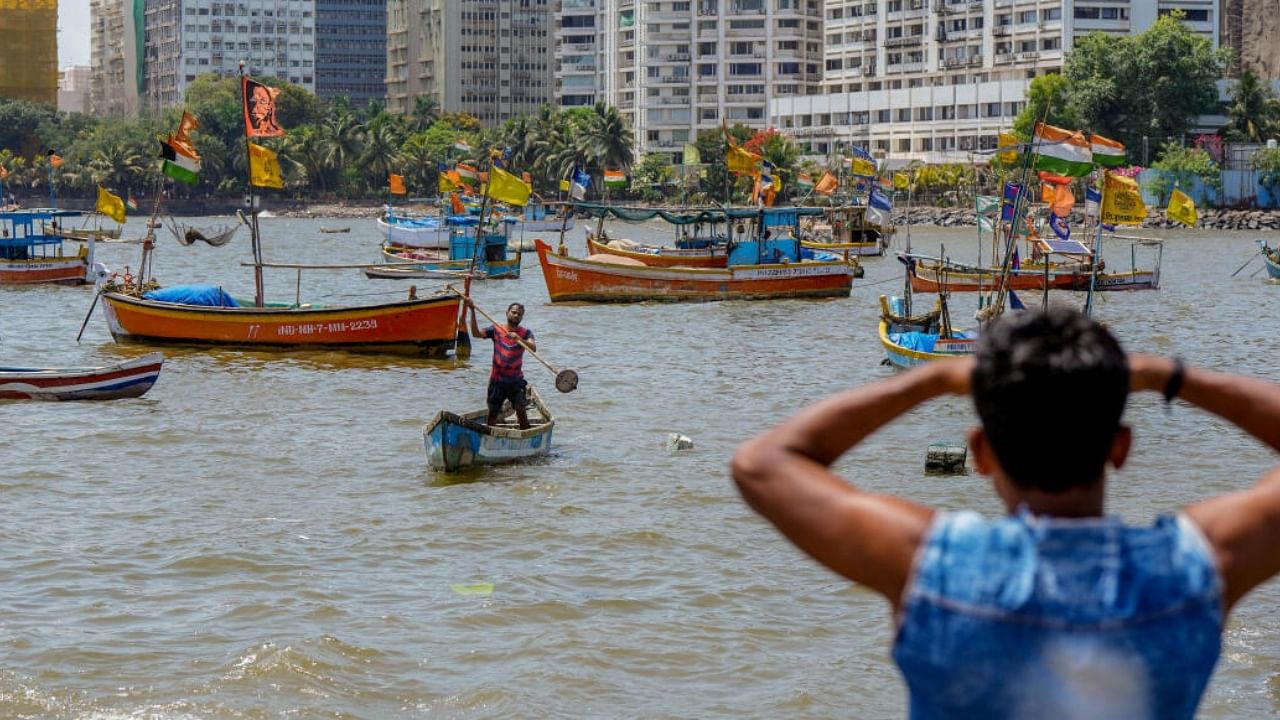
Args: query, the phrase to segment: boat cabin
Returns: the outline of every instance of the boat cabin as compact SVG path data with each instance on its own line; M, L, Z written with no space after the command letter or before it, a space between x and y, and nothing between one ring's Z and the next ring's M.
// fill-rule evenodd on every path
M63 238L57 233L67 218L81 217L82 213L78 211L53 209L26 209L0 212L0 260L23 260L50 257L61 257L63 253Z
M729 210L729 217L736 223L734 229L737 235L729 251L728 262L729 266L800 262L802 258L799 225L801 216L820 215L823 211L818 208L783 207L779 208L761 208L757 210Z

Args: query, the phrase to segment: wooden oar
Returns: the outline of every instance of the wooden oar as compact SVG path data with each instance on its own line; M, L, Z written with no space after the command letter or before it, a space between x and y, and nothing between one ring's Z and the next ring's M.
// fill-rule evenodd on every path
M93 301L89 310L76 337L76 342L79 343L85 329L102 293L100 288L95 295Z
M1256 259L1263 252L1261 250L1253 255L1242 265L1238 269L1232 273L1230 277L1234 277L1241 271Z
M540 356L519 336L512 333L512 335L520 345L536 359L555 374L555 385L558 391L565 393L571 392L578 386L578 375L574 369L558 369ZM477 307L472 302L471 307L496 327L499 323L483 310ZM470 300L455 288L448 286L451 290L466 300Z

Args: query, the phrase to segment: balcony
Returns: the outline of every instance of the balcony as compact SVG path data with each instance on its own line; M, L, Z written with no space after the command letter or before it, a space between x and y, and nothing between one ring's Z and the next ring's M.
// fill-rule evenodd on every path
M690 54L686 53L669 53L664 56L664 60L670 62L688 62L691 58Z
M659 98L662 105L675 105L688 106L690 103L690 98L686 96L662 96Z
M1010 28L1007 26L1002 26L998 25L991 28L992 35L995 37L1002 37L1010 35Z
M1041 54L1037 51L1025 51L1016 53L1016 58L1019 60L1038 60Z
M884 45L887 48L909 47L922 45L923 40L923 36L917 35L889 38L885 40Z

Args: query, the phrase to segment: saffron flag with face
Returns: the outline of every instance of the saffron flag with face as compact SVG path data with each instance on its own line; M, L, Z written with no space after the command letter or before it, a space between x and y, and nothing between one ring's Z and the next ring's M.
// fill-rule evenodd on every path
M252 138L283 136L284 131L278 122L276 104L279 90L242 77L243 112L246 136Z

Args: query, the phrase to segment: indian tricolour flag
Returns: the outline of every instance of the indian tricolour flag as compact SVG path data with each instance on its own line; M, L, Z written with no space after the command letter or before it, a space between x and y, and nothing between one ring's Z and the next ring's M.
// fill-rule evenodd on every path
M454 141L453 149L466 153L472 152L472 147L464 138L459 138Z
M198 184L198 174L201 168L201 161L199 157L192 157L170 143L161 141L161 155L163 159L162 171L166 175L176 180L189 184Z
M478 175L476 168L470 164L462 163L458 163L455 168L460 176L474 182L477 179Z
M605 186L612 188L627 187L627 178L625 174L622 170L613 170L605 169L603 175Z
M1089 143L1079 131L1070 131L1041 123L1037 123L1035 137L1031 147L1035 155L1034 167L1038 170L1044 170L1064 176L1080 177L1088 175L1093 170L1093 158Z
M1091 149L1094 163L1099 166L1112 167L1123 166L1126 162L1126 154L1125 147L1122 143L1092 133L1090 137Z

